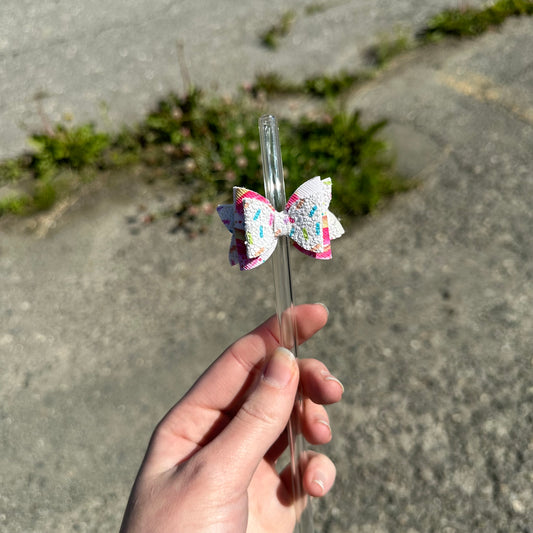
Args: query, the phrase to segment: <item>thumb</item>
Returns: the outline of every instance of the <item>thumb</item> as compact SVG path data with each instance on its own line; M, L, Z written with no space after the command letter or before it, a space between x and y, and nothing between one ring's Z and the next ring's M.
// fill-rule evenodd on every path
M232 479L239 485L247 487L259 463L286 427L293 408L298 382L298 366L294 356L288 349L279 347L275 350L270 358L256 387L250 394L225 430L210 445L217 448L216 454L224 458L221 467L232 471L226 473L226 479Z

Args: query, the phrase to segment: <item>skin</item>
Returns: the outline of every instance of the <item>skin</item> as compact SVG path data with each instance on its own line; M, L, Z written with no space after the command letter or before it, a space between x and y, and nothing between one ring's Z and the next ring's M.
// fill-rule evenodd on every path
M323 405L338 402L342 397L343 387L322 362L314 359L295 360L290 351L279 347L279 330L276 317L271 318L232 345L212 364L183 398L172 408L155 429L129 499L120 533L197 533L201 532L232 533L291 533L295 526L295 509L291 495L291 481L288 467L278 473L276 463L287 444L285 428L290 417L299 381L304 399L302 429L305 439L313 444L323 444L332 439L328 416ZM309 496L320 497L327 493L334 483L335 465L324 455L309 451L303 462L303 489ZM324 305L299 305L294 310L300 344L308 339L325 325L328 313Z

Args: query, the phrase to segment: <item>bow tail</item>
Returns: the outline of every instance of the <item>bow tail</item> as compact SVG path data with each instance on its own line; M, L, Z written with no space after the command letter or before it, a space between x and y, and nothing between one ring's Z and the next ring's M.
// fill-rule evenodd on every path
M237 245L235 237L235 235L232 235L229 251L229 260L231 267L240 263L239 259L239 255L237 249Z
M230 233L233 233L234 219L234 205L230 204L217 205L217 212L221 220Z

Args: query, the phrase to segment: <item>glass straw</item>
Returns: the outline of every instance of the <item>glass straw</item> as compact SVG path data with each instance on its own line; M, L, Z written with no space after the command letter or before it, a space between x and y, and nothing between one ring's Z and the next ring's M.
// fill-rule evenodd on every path
M280 344L289 349L297 356L297 334L294 313L289 252L289 240L287 236L281 236L272 257L276 305L276 311L280 327ZM313 533L314 529L311 506L307 498L303 489L302 472L300 466L301 461L305 456L305 442L301 433L300 414L303 408L303 400L301 388L299 387L294 408L287 428L293 486L294 505L296 514L296 533ZM279 138L279 133L276 118L271 115L264 115L259 120L259 128L263 170L265 195L276 211L280 212L284 210L286 203L286 198Z

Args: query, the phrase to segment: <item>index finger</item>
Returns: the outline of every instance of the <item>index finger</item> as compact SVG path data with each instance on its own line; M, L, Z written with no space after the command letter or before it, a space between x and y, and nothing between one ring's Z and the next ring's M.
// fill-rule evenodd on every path
M226 349L222 354L207 370L200 378L186 396L193 403L198 400L202 404L208 404L211 408L220 409L226 409L236 398L238 394L251 380L250 378L256 375L261 371L266 357L272 353L274 349L280 346L280 336L278 318L274 315L254 330L241 338ZM305 304L294 307L294 316L298 337L298 344L305 342L326 324L328 316L327 308L321 304Z
M152 442L152 452L159 456L160 461L172 449L170 461L173 465L184 460L216 436L227 424L234 414L240 407L249 389L260 375L266 358L280 345L279 336L279 325L276 315L272 317L227 348L217 360L209 367L188 392L168 413L158 426L156 442ZM321 304L305 304L294 307L294 317L298 334L298 345L307 340L327 323L328 309Z

